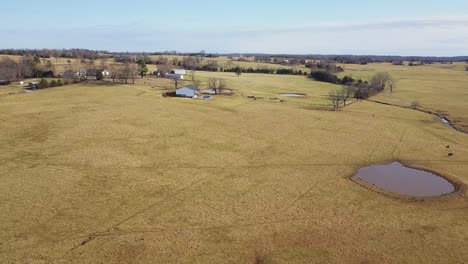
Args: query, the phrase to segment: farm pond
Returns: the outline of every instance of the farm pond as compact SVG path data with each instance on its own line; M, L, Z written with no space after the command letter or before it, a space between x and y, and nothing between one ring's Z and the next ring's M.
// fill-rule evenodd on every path
M418 198L433 197L446 195L455 192L457 188L453 183L442 177L433 173L426 171L407 167L397 161L388 164L374 165L362 168L353 176L354 179L358 179L364 181L369 184L388 192L395 193Z
M301 93L300 93L281 93L280 96L285 97L304 97L308 95Z

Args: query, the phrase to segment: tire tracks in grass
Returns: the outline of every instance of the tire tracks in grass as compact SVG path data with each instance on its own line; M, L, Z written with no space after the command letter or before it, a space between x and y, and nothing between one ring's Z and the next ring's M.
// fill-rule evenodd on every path
M286 207L284 208L282 212L284 213L288 211L291 208L298 202L304 198L307 195L315 189L323 180L319 180L303 193L300 195L292 202Z
M140 230L136 229L122 230L117 231L101 232L94 233L90 235L78 237L81 238L85 238L80 244L73 249L76 249L87 244L93 240L100 237L117 236L122 236L136 234L144 234L148 233L150 234L166 232L171 232L182 229L186 230L205 231L221 229L235 228L250 227L261 226L265 226L286 223L310 220L309 216L302 218L294 218L278 220L268 221L257 221L236 223L223 225L217 225L205 227L198 226L194 225L190 226L183 226L183 225L176 227L163 227L151 229L144 229Z
M151 209L163 204L196 185L212 176L209 175L191 183L175 192L167 197L140 210L125 218L114 224L110 227L104 232L100 232L92 233L86 236L87 238L78 245L72 248L72 251L91 242L99 237L106 236L116 233L111 230L114 230L126 222L146 212Z
M392 153L392 156L395 160L396 156L395 158L395 153L403 140L404 137L408 129L407 127L402 133L400 138L394 149Z

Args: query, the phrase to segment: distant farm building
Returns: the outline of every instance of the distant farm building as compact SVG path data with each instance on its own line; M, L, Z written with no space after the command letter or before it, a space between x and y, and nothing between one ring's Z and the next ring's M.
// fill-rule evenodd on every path
M187 71L183 69L175 69L171 70L170 74L181 75L186 75L187 73Z
M98 73L101 70L95 69L88 69L86 72L86 76L89 77L96 77Z
M165 74L165 77L169 79L184 80L184 75L178 74Z
M164 76L164 77L169 79L184 80L184 75L187 73L186 70L182 69L174 69L169 72L171 73L162 74L161 72L160 75Z
M84 71L76 71L68 70L64 72L63 75L64 78L71 78L84 77L86 76L86 72Z
M100 73L102 74L102 76L107 77L105 76L110 76L110 71L106 70L98 69L88 69L86 72L86 76L89 77L97 77L99 72Z
M185 97L192 98L198 96L200 92L199 88L193 85L190 85L176 89L176 96L181 97Z

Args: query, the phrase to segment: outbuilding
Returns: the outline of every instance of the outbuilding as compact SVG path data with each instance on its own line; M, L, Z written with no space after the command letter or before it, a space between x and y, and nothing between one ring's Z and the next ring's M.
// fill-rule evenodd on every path
M169 79L184 80L184 75L176 74L165 74L165 77Z
M169 73L173 74L180 75L186 75L187 73L185 69L174 69Z
M64 72L62 76L65 78L69 78L84 77L86 76L86 72L84 71L76 71L68 70Z
M176 92L176 96L181 97L193 98L194 97L198 95L199 95L200 89L193 85L189 85L177 89Z

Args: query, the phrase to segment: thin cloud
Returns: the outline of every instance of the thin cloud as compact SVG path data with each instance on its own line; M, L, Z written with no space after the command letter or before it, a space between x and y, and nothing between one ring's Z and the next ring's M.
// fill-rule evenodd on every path
M33 29L22 30L11 28L0 29L0 34L10 36L0 43L0 48L73 48L73 47L119 51L155 51L164 50L195 51L203 49L212 52L242 52L287 53L381 54L404 55L437 55L441 56L468 55L468 17L434 17L426 18L393 19L366 21L340 21L286 28L257 28L243 29L203 28L188 30L166 26L144 24L143 20L123 25L102 25L90 27ZM35 41L24 41L26 37Z

